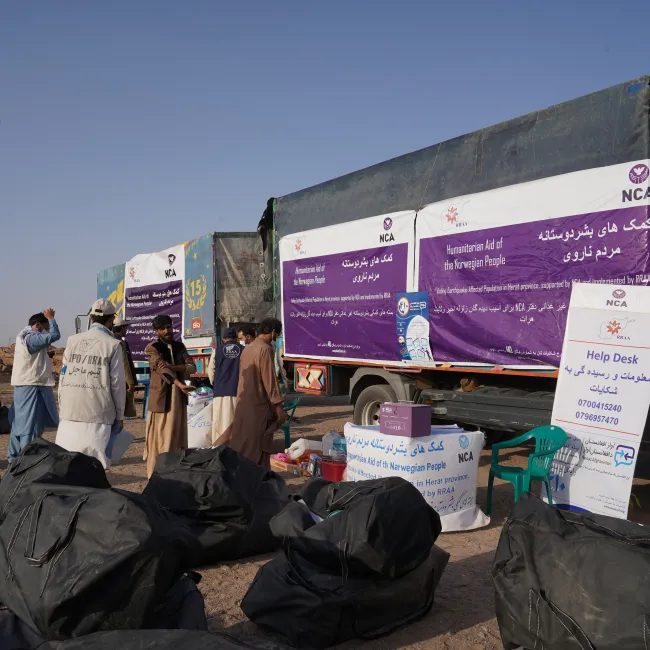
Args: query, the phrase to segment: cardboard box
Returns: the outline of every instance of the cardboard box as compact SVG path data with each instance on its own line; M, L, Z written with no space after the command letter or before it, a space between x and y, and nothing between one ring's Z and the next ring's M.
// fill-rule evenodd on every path
M408 437L422 437L431 435L431 407L428 405L419 405L404 403L385 403L380 406L380 433Z
M292 463L283 462L273 458L270 458L270 466L273 471L278 472L284 472L292 474L296 476L307 476L307 474L301 470L300 465Z

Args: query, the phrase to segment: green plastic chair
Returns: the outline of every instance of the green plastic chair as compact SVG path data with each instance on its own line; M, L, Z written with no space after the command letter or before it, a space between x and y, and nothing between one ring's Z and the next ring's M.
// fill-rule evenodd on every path
M302 398L301 397L297 398L297 399L283 403L283 409L287 412L288 418L287 422L280 428L284 431L285 443L284 449L290 448L291 442L290 427L296 410Z
M531 481L545 482L549 504L552 504L551 489L549 475L555 453L566 444L567 434L562 428L555 426L542 426L534 429L514 439L492 445L492 457L488 484L486 513L489 515L491 511L493 483L495 477L513 483L516 503L523 493L530 491ZM535 451L529 455L527 468L523 468L499 465L498 460L500 450L518 446L531 439L536 439Z

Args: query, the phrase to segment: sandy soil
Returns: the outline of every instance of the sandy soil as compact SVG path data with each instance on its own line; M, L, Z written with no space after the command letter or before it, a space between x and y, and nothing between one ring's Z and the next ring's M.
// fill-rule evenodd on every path
M379 640L367 642L354 641L338 647L347 649L360 648L367 650L440 650L449 648L467 650L496 650L502 648L494 612L494 601L490 570L502 524L513 502L513 491L511 485L498 482L495 486L492 521L488 527L466 533L442 534L437 544L451 554L451 559L437 590L432 611L422 620ZM204 596L211 630L230 634L269 649L286 647L248 621L238 606L259 567L270 558L265 556L251 560L224 564L202 571L203 578L200 588ZM292 437L319 438L332 428L342 432L345 422L351 420L352 410L345 400L305 397L296 414L300 421L292 426ZM144 419L129 420L126 428L136 435L136 440L121 463L110 471L109 479L113 486L132 491L141 491L146 483L145 468L142 458L144 435ZM485 504L490 452L486 449L480 459L478 501L482 508ZM650 503L650 481L638 477L634 490L642 505ZM524 449L515 449L502 457L509 463L523 465L527 454ZM0 436L0 471L5 471L8 436ZM631 511L630 518L645 523L650 523L650 512L646 509ZM0 383L0 401L4 404L11 404L11 387ZM298 485L302 480L285 476L289 484ZM277 445L279 452L284 444L278 436ZM650 467L641 458L639 467ZM48 432L45 437L53 440L53 432Z

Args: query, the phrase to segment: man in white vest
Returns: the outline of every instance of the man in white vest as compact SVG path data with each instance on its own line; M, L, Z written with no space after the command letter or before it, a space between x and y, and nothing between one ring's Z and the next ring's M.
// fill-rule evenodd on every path
M55 383L52 373L52 365L48 350L51 345L60 339L60 333L54 317L56 312L50 308L31 317L27 326L17 335L11 381L14 392L14 402L11 415L12 422L8 458L9 463L13 462L20 454L26 445L42 434L46 426L56 427L59 423L53 391Z
M111 331L116 311L115 306L107 300L99 299L93 305L90 312L91 325L89 331L69 337L65 351L59 389L60 422L55 443L68 450L80 452L98 459L106 469L111 466L106 451L112 429L119 432L122 428L125 405L126 388L122 347L120 341L114 337Z

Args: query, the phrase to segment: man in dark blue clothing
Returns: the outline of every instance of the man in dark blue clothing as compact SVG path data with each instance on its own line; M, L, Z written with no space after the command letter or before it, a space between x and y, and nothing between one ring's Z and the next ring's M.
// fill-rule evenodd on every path
M232 423L234 417L238 386L239 376L240 357L244 348L237 341L237 333L235 329L229 328L223 333L223 344L213 351L208 368L208 375L213 386L214 394L212 418L212 443L216 442Z

